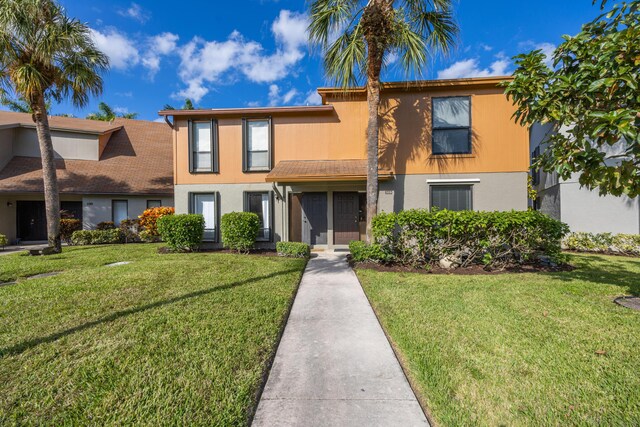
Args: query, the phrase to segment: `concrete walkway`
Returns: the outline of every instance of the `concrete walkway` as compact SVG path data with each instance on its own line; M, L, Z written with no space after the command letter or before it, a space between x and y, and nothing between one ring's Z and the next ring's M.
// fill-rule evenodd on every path
M344 254L322 253L310 260L304 275L253 422L253 426L427 426L429 425L404 374L353 271L348 266Z

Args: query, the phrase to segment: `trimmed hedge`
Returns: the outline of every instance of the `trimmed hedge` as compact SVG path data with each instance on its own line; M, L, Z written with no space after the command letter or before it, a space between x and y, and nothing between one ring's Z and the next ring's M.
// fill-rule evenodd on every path
M582 232L576 232L568 235L563 242L564 247L568 249L583 252L609 253L633 256L640 256L640 235L634 234L590 233Z
M278 255L287 257L300 258L308 258L310 255L310 247L308 244L299 242L285 242L281 241L276 243L276 248Z
M380 245L376 243L369 245L362 241L351 241L349 244L349 248L353 262L376 262L374 263L392 261L392 257L385 253Z
M376 246L369 248L356 245L355 249L359 256L371 261L394 262L415 267L424 266L446 259L456 265L464 267L474 264L482 264L491 268L499 268L536 261L544 256L554 262L561 261L561 240L569 231L568 226L537 211L483 212L472 211L424 210L415 209L393 213L382 213L373 218L372 227Z
M6 236L2 234L0 234L0 247L1 245L4 249L4 246L7 246L9 242Z
M71 243L74 245L87 245L108 244L123 243L123 235L119 229L106 229L104 230L81 230L73 232L71 236Z
M116 227L113 221L105 221L98 223L96 227L97 230L107 230L116 228Z
M194 251L198 249L202 241L205 225L204 216L199 214L182 214L178 215L166 215L158 218L157 224L159 233L162 239L169 247L172 251Z
M224 247L240 252L248 252L253 247L260 229L260 220L257 214L250 212L233 212L222 215L221 220L220 227L222 243Z

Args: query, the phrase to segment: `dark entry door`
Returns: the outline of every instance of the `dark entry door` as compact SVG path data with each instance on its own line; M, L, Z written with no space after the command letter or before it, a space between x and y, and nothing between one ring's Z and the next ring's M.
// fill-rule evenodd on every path
M46 221L45 205L44 201L17 201L16 209L17 217L17 237L25 241L36 241L47 240Z
M352 241L360 239L359 226L359 194L356 192L334 192L334 202L333 206L334 222L334 243L342 245L347 244Z
M327 193L303 193L302 198L302 241L311 245L327 244Z

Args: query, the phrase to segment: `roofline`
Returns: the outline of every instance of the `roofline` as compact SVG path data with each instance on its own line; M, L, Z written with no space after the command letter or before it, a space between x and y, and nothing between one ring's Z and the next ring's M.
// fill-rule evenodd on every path
M59 193L62 195L94 196L111 196L118 195L116 196L144 197L148 197L169 196L173 197L175 193L173 191L160 193L148 192L143 193L141 192L135 192L133 193L129 192L125 193L121 192L95 192L73 191L60 191ZM44 191L5 190L1 190L1 194L9 194L14 196L25 195L44 195Z
M334 111L333 105L320 105L318 106L297 106L275 107L226 108L216 109L173 110L162 110L157 113L161 116L212 116L231 116L285 114L308 113L329 113Z
M433 89L464 88L495 88L500 82L513 80L513 76L494 76L490 77L481 77L453 79L425 80L408 81L382 82L382 90L414 90ZM355 94L366 93L366 86L360 86L358 87L349 87L345 88L339 87L322 87L317 90L319 94L323 96L329 94Z
M123 125L113 127L106 130L102 131L95 130L95 131L83 129L55 126L50 125L49 128L50 130L85 134L96 135L100 136L112 133L119 130L123 128ZM15 123L11 123L0 125L0 129L22 128L31 129L36 129L36 124L30 124L19 122Z

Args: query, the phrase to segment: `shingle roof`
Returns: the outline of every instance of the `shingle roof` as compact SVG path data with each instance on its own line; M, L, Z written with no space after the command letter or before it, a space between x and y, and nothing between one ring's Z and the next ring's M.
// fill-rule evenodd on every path
M116 122L108 122L67 117L49 116L49 128L56 130L66 130L102 134L116 130L123 125ZM14 112L0 111L0 127L14 127L16 126L34 128L35 126L31 114Z
M148 194L169 195L173 194L172 132L167 124L139 120L118 119L111 125L120 128L113 133L99 161L87 160L56 160L57 174L60 192L78 194ZM0 192L23 193L43 192L43 184L40 158L14 157L0 173ZM87 127L94 126L91 122Z
M287 161L280 161L266 177L266 182L298 182L321 181L355 181L366 180L367 172L367 160L356 159L354 160L309 160ZM379 179L383 180L391 177L391 172L386 170L379 170Z

